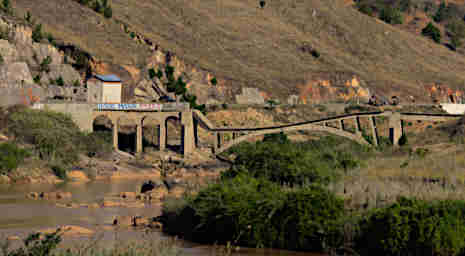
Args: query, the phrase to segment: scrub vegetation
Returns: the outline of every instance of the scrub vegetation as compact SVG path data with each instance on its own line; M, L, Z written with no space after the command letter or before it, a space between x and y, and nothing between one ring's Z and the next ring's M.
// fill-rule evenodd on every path
M61 178L66 177L66 169L72 166L78 162L81 154L90 157L101 157L111 152L111 135L103 132L85 133L81 132L69 115L50 111L36 110L18 106L0 109L0 130L13 139L10 143L0 144L0 151L2 151L0 158L2 169L4 171L10 172L17 168L24 160L25 158L29 157L33 160L47 162L49 166L57 176Z

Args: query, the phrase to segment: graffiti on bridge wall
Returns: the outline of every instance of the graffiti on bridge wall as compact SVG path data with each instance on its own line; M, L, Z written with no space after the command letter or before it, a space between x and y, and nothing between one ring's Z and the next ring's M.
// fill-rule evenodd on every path
M155 111L161 111L163 106L162 104L97 104L97 109L100 110L136 110Z

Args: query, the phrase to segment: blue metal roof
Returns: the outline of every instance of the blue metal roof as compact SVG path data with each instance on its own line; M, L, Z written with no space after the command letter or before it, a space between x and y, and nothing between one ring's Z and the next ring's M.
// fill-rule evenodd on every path
M111 74L109 75L96 75L96 78L102 81L107 82L121 82L121 80L118 76Z

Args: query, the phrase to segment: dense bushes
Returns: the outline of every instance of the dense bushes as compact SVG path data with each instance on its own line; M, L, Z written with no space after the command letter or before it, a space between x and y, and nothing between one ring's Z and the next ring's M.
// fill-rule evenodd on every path
M379 18L387 23L392 24L401 24L403 23L403 19L402 14L400 10L392 7L391 6L387 6L381 10L379 16Z
M1 247L2 255L7 256L38 256L61 255L54 252L62 240L61 236L59 235L58 231L50 234L41 235L40 233L33 233L23 240L23 246L19 247L15 245L16 249L11 249L9 246L9 242L1 242ZM70 251L65 255L72 255Z
M7 173L15 169L23 162L26 157L30 156L30 152L24 149L19 148L15 145L10 143L3 143L1 144L0 145L0 173Z
M441 39L441 35L440 30L436 27L430 22L431 23L428 23L426 27L422 29L422 35L430 38L437 43L440 43Z
M77 126L68 115L61 113L46 111L35 110L24 108L17 108L9 111L6 120L6 127L9 134L13 135L17 143L31 144L35 152L40 158L49 162L55 165L67 166L74 163L79 160L79 154L86 154L89 156L100 156L111 151L111 141L108 134L97 133L85 134L81 132Z
M235 154L234 166L223 174L219 183L211 185L201 191L195 196L185 198L183 204L164 204L163 214L161 219L164 223L164 232L179 235L194 241L208 243L218 242L223 243L230 242L251 247L269 247L311 251L321 251L340 247L344 241L343 225L344 215L344 201L322 186L335 178L340 170L353 168L360 164L350 152L359 152L359 150L343 148L340 138L324 137L319 140L306 143L291 143L283 133L265 136L264 141L253 144L246 143L234 148L230 153Z
M343 200L336 197L325 189L315 186L310 186L300 189L289 189L262 179L251 178L244 175L240 175L232 179L224 180L218 184L211 185L192 198L188 199L185 206L180 209L178 205L175 210L164 208L165 231L172 234L177 234L194 241L211 243L215 242L224 243L229 241L239 244L252 247L264 247L285 248L299 250L320 251L329 247L338 246L342 241L338 220L343 216Z
M396 203L387 208L374 210L360 225L361 232L357 242L357 249L364 255L442 255L447 256L460 255L464 253L465 243L465 201L447 201L428 202L410 199L401 199Z
M240 173L246 173L251 176L257 178L262 177L274 182L281 184L286 184L291 186L312 183L327 184L338 177L340 170L345 170L353 168L361 163L351 154L337 149L340 140L329 137L324 137L317 141L312 141L304 143L292 143L278 135L272 140L269 140L274 137L265 137L265 141L252 144L241 144L237 147L232 149L230 152L236 155L233 167L229 170L223 173L223 177L234 177Z
M108 0L101 0L103 1L97 0L74 0L81 4L85 6L87 6L91 8L96 12L104 15L105 18L111 18L113 14L112 8L110 4L109 5Z

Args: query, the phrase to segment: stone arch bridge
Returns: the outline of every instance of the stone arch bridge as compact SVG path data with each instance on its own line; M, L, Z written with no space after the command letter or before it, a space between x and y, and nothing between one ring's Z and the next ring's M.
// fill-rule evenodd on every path
M214 154L218 154L241 142L253 137L267 134L296 131L305 131L324 132L347 138L362 144L371 145L362 134L360 119L368 119L371 144L378 146L378 133L375 117L383 117L388 119L389 127L389 136L393 145L398 145L399 140L403 133L403 121L425 121L442 122L461 118L463 115L433 114L386 112L376 112L349 114L322 119L283 125L264 127L216 127L200 112L196 110L191 110L187 104L178 103L166 104L93 104L63 103L48 104L39 103L32 106L37 109L47 109L55 111L68 113L83 131L93 131L93 121L102 115L112 122L113 146L118 150L118 142L119 120L123 118L130 120L136 127L136 139L135 146L137 154L143 152L143 142L142 144L144 122L149 120L152 125L157 125L159 130L158 135L159 150L165 150L167 142L167 123L170 118L180 121L181 127L181 147L184 154L191 154L199 144L198 131L199 126L214 134L214 142L212 149ZM347 129L345 124L349 121L353 124L354 129ZM225 134L232 134L227 142Z

